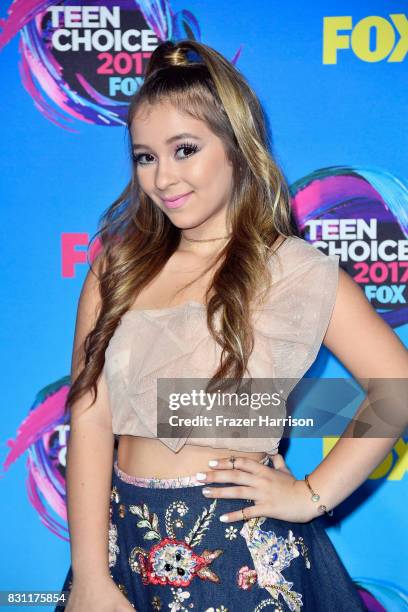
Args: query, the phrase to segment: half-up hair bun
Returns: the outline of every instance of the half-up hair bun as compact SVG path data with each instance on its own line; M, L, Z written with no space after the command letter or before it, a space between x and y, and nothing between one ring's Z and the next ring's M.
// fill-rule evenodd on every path
M175 43L171 41L166 41L158 45L151 56L144 76L147 78L160 69L178 66L187 66L191 64L203 63L202 59L194 46L194 42L191 43L187 40L186 40Z

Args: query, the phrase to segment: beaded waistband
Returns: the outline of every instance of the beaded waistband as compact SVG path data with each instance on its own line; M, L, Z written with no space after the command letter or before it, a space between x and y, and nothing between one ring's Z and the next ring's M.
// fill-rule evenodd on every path
M196 479L195 475L191 475L172 478L142 477L138 477L128 474L119 468L117 461L115 458L114 465L114 471L118 478L126 483L141 487L156 488L175 488L205 485L205 482ZM258 462L266 465L269 461L269 455L267 455Z

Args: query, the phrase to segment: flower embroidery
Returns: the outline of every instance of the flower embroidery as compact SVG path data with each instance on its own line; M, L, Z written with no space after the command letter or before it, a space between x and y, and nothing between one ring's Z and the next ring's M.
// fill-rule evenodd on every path
M119 552L119 548L117 544L117 536L118 538L117 526L111 522L109 524L109 567L114 567L116 563L117 559L117 555Z
M170 538L166 538L152 547L146 560L142 554L139 559L142 577L144 584L169 584L179 586L188 586L195 574L208 563L204 558L194 553L190 546L182 541L174 540Z
M180 587L176 589L171 587L171 589L173 596L173 600L168 606L172 612L178 612L180 611L187 612L188 608L183 605L184 600L190 598L190 591L183 591ZM190 608L194 607L194 604L190 603L188 607Z
M237 537L237 528L233 527L234 526L230 526L225 529L225 538L231 540Z
M247 566L243 566L238 570L237 575L237 582L239 587L246 590L250 589L256 582L257 578L256 570L251 569Z
M129 508L130 512L140 517L140 519L137 523L137 527L145 527L150 530L144 534L144 538L149 540L154 539L162 539L158 530L158 519L157 514L153 513L153 514L150 513L146 504L141 505L143 506L135 505L130 505Z
M133 548L129 557L129 563L132 571L140 573L144 584L167 584L179 587L188 586L195 576L214 582L219 582L219 578L208 566L224 551L217 549L212 551L205 549L201 554L197 554L191 549L200 543L213 517L217 500L214 500L209 508L204 508L202 513L197 518L193 527L183 540L176 538L175 528L182 528L184 524L181 518L187 513L188 508L184 502L178 501L170 504L165 513L165 526L167 533L167 537L163 539L160 533L158 515L150 512L146 504L129 506L129 511L140 518L137 523L138 527L148 529L143 538L160 540L148 551L139 546ZM178 516L173 520L172 512L177 512Z
M115 566L117 559L117 554L119 554L120 550L117 544L117 540L118 536L117 526L112 522L112 506L109 510L110 517L109 524L108 541L109 563L110 568Z
M272 531L265 531L259 528L252 528L252 537L250 537L246 522L240 532L245 539L254 562L259 586L264 587L277 601L280 592L291 610L298 610L303 605L301 594L291 590L293 583L287 581L282 574L282 571L289 566L292 560L300 555L299 551L296 544L300 544L302 548L302 553L306 559L306 565L310 570L310 565L306 552L307 547L305 545L302 538L295 539L291 530L289 530L287 538L279 537Z

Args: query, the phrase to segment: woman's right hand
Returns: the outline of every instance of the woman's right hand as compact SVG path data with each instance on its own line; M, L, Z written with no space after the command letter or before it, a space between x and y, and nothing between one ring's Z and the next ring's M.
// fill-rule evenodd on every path
M138 612L122 593L114 581L110 576L97 577L87 578L89 579L74 578L65 609L66 612Z

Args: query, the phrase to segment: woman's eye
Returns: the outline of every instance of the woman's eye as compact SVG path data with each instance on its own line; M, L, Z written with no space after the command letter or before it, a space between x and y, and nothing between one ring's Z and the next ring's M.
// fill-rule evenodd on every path
M188 153L183 156L177 158L179 159L185 159L193 155L198 149L198 145L191 143L185 143L180 145L176 149L176 155L180 150ZM151 157L150 158L154 157L148 153L142 153L137 155L133 155L133 159L136 165L148 165L151 163L148 161L142 161L142 158L147 157L145 158Z
M185 143L177 147L176 152L178 153L179 150L188 150L191 152L187 154L186 157L190 157L192 155L198 150L198 146L194 144ZM185 157L180 158L183 159L185 159Z
M139 155L133 155L133 160L136 164L140 164L141 166L145 166L146 164L146 162L139 161L146 155L149 156L149 153L139 153Z
M149 154L143 153L144 154L133 155L133 159L136 164L139 165L147 165L146 162L142 162L141 159L142 158L145 156L150 157L148 156L153 157Z

